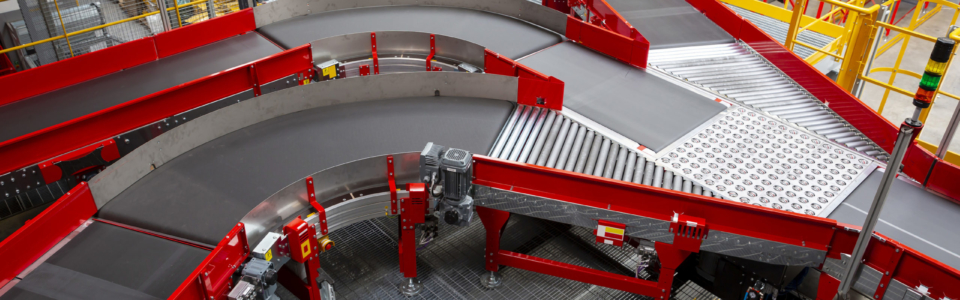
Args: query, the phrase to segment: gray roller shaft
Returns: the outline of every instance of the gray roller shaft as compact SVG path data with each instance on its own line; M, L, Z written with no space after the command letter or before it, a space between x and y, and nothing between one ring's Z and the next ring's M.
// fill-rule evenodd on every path
M658 167L658 171L662 172L660 177L661 177L662 182L660 186L658 186L667 189L673 189L673 181L674 177L672 171L665 171L660 167Z
M618 152L617 159L614 170L613 175L613 179L619 180L623 180L625 167L627 160L626 158L628 150L624 147L620 147Z
M551 168L555 168L558 157L562 149L562 146L571 125L570 119L563 119L562 125L558 134L555 139L554 144L552 148L548 157L547 162L545 166Z
M616 158L618 157L619 145L611 142L611 144L607 158L607 159L603 174L603 177L612 179L614 174L615 168L617 162Z
M607 139L604 138L599 152L599 156L597 160L596 165L592 174L592 175L597 176L603 176L603 168L604 168L609 155L608 150L609 152L611 142Z
M598 158L602 147L603 140L602 135L596 134L592 143L591 149L588 155L588 160L583 173L588 174L592 174L595 169Z
M658 187L664 187L664 178L665 178L664 174L664 170L663 168L659 166L655 166L654 171L653 182L653 186Z
M621 180L629 182L632 182L632 180L636 163L636 153L632 152L633 151L628 151L627 155L627 159L625 167L623 174L623 178Z
M678 191L682 191L683 183L684 185L684 180L682 176L678 174L674 173L674 176L673 185L672 189Z
M579 124L575 123L571 123L570 127L565 137L561 149L559 157L558 155L557 163L554 168L561 169L566 169L566 163L571 152L575 141L575 137L580 128Z
M512 148L512 150L507 160L515 161L519 160L522 150L526 145L527 140L530 135L537 118L541 113L541 108L534 108L529 115L525 123L515 144Z
M544 145L554 124L558 114L552 111L548 113L546 119L541 127L540 131L537 135L537 138L533 148L531 150L529 158L524 162L531 164L536 164L541 152Z
M573 172L584 173L584 169L587 163L588 157L589 157L595 135L594 131L588 131L583 141L576 164Z
M646 159L643 155L638 155L639 159L637 160L636 167L634 171L634 175L632 179L632 182L640 184L643 184L643 179L651 177L646 175L645 171L646 167Z
M652 186L655 178L656 176L656 167L653 162L646 162L644 172L642 184Z
M558 116L554 120L549 131L547 132L546 139L538 158L536 164L540 166L545 166L549 157L550 153L559 133L561 125L563 122L562 118Z
M516 161L525 162L527 161L530 155L532 150L535 146L535 142L539 140L540 132L546 119L548 114L556 114L552 111L547 109L543 109L537 118L527 140L524 144L521 154Z
M573 144L569 151L569 154L565 165L563 170L570 171L574 171L577 164L577 160L586 134L586 127L580 125L575 136Z
M503 136L508 136L512 133L514 126L519 118L522 112L520 107L518 107L511 116L506 125L501 136L497 141L491 153L491 157L500 157L501 152L502 152L507 141Z
M698 185L694 185L692 191L693 195L694 194L702 195L703 189L702 187Z
M504 159L508 158L511 152L513 152L517 141L524 126L524 124L527 120L533 109L533 107L529 106L524 106L520 117L517 119L512 131L508 136L507 140L504 147L501 152L498 158Z

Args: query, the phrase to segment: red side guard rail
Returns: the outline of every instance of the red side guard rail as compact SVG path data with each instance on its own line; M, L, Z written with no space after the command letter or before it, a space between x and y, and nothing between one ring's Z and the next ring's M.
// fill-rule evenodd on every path
M241 66L211 75L112 107L20 137L0 143L0 157L9 158L0 161L0 174L43 161L88 145L93 144L162 119L250 89L258 90L259 85L287 76L312 70L312 55L309 45L303 45Z
M239 222L216 247L174 292L168 299L191 299L196 300L225 299L227 294L232 287L233 281L232 276L245 260L250 252L243 224Z
M563 102L564 83L555 77L548 76L485 48L484 69L486 73L517 77L519 78L518 89L518 97L517 101L519 104L543 107L556 110L562 110Z
M3 93L0 93L0 106L75 84L148 62L156 60L157 56L153 37L147 37L72 58L59 61L6 76L0 77L0 87L3 87Z
M97 208L89 188L86 182L81 182L42 212L0 243L0 257L3 257L3 262L0 266L0 287L4 286L53 247L97 212Z
M693 6L734 37L744 42L820 100L826 103L833 110L878 145L888 152L892 151L899 128L878 114L872 109L793 53L787 50L778 42L747 20L742 18L723 4L715 0L686 0ZM903 163L903 172L920 182L928 190L948 197L955 202L960 203L960 185L947 184L957 177L947 177L960 175L958 167L937 158L914 142L907 151Z
M828 258L840 259L842 253L851 253L859 233L855 226L840 224L833 220L748 205L733 201L723 200L587 175L474 155L474 184L605 209L662 220L670 220L673 213L699 218L709 225L711 231L716 230L826 251ZM884 274L878 286L876 299L881 299L891 279L895 279L915 289L922 285L928 288L929 296L934 299L960 299L960 272L921 253L876 232L864 257L864 263ZM585 278L569 278L589 282L608 275L591 271L584 275L583 270L569 266L536 266L538 260L501 250L497 255L487 252L487 270L495 271L498 264L508 263L517 267L567 278L571 276L586 276ZM503 228L508 213L480 207L477 211L486 228ZM819 299L832 300L838 282L828 276L822 276ZM487 249L499 249L499 232L487 231ZM608 282L600 285L626 290L620 284L636 284L632 282ZM688 245L674 241L677 250L692 251ZM580 275L568 275L553 273L560 269ZM631 289L647 289L633 285Z
M589 48L608 55L632 65L642 68L646 67L650 43L616 11L604 0L571 0L566 5L551 4L549 0L543 0L544 5L568 14L568 19L566 29L566 37L578 42ZM570 5L578 6L583 5L591 14L590 20L580 20L571 15Z
M186 26L148 37L124 43L101 50L31 69L8 76L0 77L0 87L4 87L4 93L0 94L0 106L92 79L162 58L250 31L255 30L255 22L252 9L247 9L207 21Z
M716 230L760 238L773 241L820 250L826 250L832 239L836 221L792 213L725 200L576 173L474 155L474 184L488 186L543 197L584 205L617 211L671 222L674 213L706 219L711 231ZM755 224L767 224L762 227Z
M242 10L206 21L189 25L158 34L154 37L156 45L158 58L163 58L221 40L255 30L256 25L252 8Z

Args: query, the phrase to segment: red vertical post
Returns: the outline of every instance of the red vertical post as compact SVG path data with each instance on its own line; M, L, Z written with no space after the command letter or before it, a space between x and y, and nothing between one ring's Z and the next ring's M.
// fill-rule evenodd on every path
M397 187L395 179L394 170L394 159L392 155L387 155L387 166L388 186L390 190L391 204L390 208L391 210L391 214L394 215L398 214L398 210Z
M818 20L821 16L824 5L824 2L821 1L819 4L816 16L816 17Z
M499 267L496 257L500 249L500 240L507 221L511 213L484 207L476 207L476 211L486 231L486 245L484 255L485 268L489 271L494 272L498 271Z
M426 59L426 71L429 71L428 72L433 70L431 61L435 55L435 36L434 34L430 34L430 52Z
M900 3L903 0L897 0L894 5L891 16L889 22L891 24L896 25L896 19L897 13ZM886 31L885 36L889 36L890 32L890 29L886 29Z
M377 51L376 36L375 32L371 32L371 46L373 62L373 73L374 75L379 74L379 69L378 56Z
M411 278L416 277L416 249L417 245L416 236L416 224L424 223L427 197L425 184L421 183L408 183L407 188L410 196L400 200L401 214L400 212L401 237L399 245L400 263L400 268L405 278Z
M675 245L659 242L655 242L655 250L659 259L660 259L661 267L660 274L658 280L657 287L661 289L661 295L660 299L669 299L673 281L674 274L677 268L687 257L692 252L681 249ZM675 244L678 238L675 236Z

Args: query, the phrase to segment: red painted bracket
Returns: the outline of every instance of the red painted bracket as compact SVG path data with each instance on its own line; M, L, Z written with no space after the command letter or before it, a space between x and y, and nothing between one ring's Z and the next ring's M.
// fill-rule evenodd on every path
M510 217L510 213L503 211L477 206L476 212L481 221L484 226L486 233L486 245L485 250L491 251L484 251L484 260L486 270L495 272L499 270L499 264L497 258L500 247L500 242L506 223Z
M426 71L434 71L434 70L431 65L432 60L435 55L436 50L435 49L435 36L434 34L430 34L430 52L426 59Z
M819 278L818 285L816 300L832 300L836 297L840 283L839 280L825 273L821 273Z
M705 219L693 217L686 215L675 215L675 219L671 224L669 229L674 235L673 245L679 249L695 253L698 253L703 240L707 237L708 231L707 225Z
M370 70L369 65L365 64L359 66L359 76L366 76L370 75Z
M890 256L888 263L884 266L878 266L878 271L882 272L882 276L875 292L874 299L882 299L897 268L905 251L899 244L893 241L889 242L895 244L891 245L894 249L894 252Z
M260 81L257 77L257 73L256 66L251 64L248 68L250 74L249 75L253 82L252 87L254 93L254 97L258 97L262 95L261 89L260 86Z
M564 83L555 77L545 75L533 69L518 63L489 49L485 49L484 68L486 73L518 77L518 95L517 102L520 104L547 108L557 110L562 110L563 104Z
M373 62L373 74L375 75L379 74L379 63L377 49L376 34L375 32L371 32L371 47Z
M317 210L318 218L318 223L320 226L320 230L322 235L328 235L328 228L326 215L325 208L318 203L316 199L314 183L312 176L306 178L305 182L306 182L308 200L310 204L313 208Z
M566 36L570 39L578 42L587 47L639 68L645 68L647 64L648 53L650 44L635 29L631 29L625 36L592 24L586 23L571 16L568 16L566 31ZM636 35L632 39L630 35Z
M168 299L223 299L232 287L232 276L242 265L248 256L250 252L243 223L238 223L203 261L172 294Z
M112 138L101 143L88 146L65 155L39 164L38 166L46 184L50 184L63 179L63 169L55 163L79 159L87 156L91 153L98 149L100 150L100 156L104 162L110 162L120 158L119 150L116 143ZM71 175L75 175L80 171L90 170L86 168L82 170L75 170Z
M98 211L87 182L81 182L73 188L38 215L29 221L11 235L0 242L0 257L4 257L4 262L0 266L0 286L4 285L15 277L42 256L50 249L89 219Z
M392 216L393 215L399 214L398 209L397 188L396 181L394 173L394 160L392 155L387 155L387 169L388 187L390 191L390 195L391 203L390 208Z

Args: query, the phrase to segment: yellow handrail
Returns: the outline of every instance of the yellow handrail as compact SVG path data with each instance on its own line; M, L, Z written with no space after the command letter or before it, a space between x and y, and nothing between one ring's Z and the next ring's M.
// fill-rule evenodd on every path
M795 39L794 43L814 50L839 59L843 59L842 58L841 56L822 49L816 48L816 46L810 45L801 41Z
M63 39L80 34L104 28L110 26L130 21L141 19L155 14L159 14L161 11L154 11L133 17L120 20L72 32L61 35L22 45L1 50L0 49L0 54L18 50L63 38ZM200 4L205 2L208 0L198 0L182 5L183 6L188 6ZM165 9L168 11L175 9L175 7Z
M932 42L936 42L937 38L924 34L901 27L887 23L881 22L876 22L877 25L890 29L915 37L926 40Z

